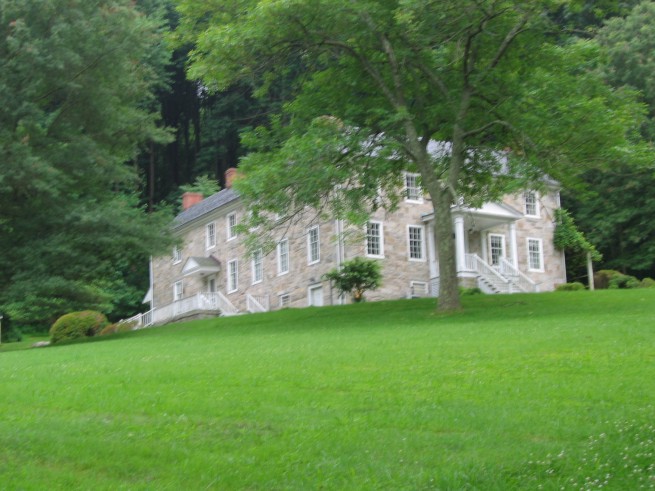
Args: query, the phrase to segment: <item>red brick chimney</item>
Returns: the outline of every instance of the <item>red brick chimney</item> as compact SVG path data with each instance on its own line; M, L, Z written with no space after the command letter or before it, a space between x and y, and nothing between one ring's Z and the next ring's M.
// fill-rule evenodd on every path
M225 172L225 188L227 189L231 188L234 180L237 175L237 168L231 167L233 168L228 168Z
M182 210L186 210L195 205L203 200L203 195L200 193L191 192L187 192L182 195Z

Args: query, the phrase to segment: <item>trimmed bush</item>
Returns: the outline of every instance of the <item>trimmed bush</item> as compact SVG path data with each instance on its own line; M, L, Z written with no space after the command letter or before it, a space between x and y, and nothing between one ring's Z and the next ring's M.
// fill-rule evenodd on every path
M580 282L569 282L571 283L567 283L561 284L556 287L556 291L576 291L585 290L585 287L586 288L584 284Z
M615 270L601 270L594 274L594 284L597 289L625 289L638 288L642 286L640 281L633 276L624 274Z
M649 277L647 277L641 280L641 287L644 288L651 288L655 287L655 280Z
M74 312L61 316L52 326L50 330L51 343L54 344L64 341L94 336L100 332L108 323L106 316L100 312L88 310L84 311Z
M461 287L459 289L460 295L472 295L483 294L483 292L480 288L476 287L469 288Z

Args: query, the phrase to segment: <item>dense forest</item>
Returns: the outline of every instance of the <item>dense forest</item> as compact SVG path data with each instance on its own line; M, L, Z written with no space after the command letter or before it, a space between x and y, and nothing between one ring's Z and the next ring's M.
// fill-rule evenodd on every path
M189 0L120 0L68 1L7 0L0 4L0 165L0 302L0 310L26 328L44 329L60 314L74 309L97 308L116 320L138 311L148 280L148 256L168 250L173 242L167 225L178 204L181 190L206 176L222 185L226 168L237 166L249 150L243 143L259 129L285 125L284 110L295 97L294 91L316 67L305 57L288 57L276 78L264 82L243 76L228 84L213 83L211 78L188 71L199 64L198 50L199 34L208 31L206 9L213 8L220 19L222 6ZM649 192L655 181L650 145L655 134L655 78L655 4L651 1L587 1L573 2L488 2L495 8L543 8L549 16L540 33L553 45L570 46L573 40L588 42L578 76L593 72L619 99L642 104L622 110L630 124L628 139L634 144L623 158L586 167L573 176L562 191L563 205L571 211L579 228L604 256L598 268L611 268L642 277L655 275L655 200ZM586 271L574 261L570 261L570 279L582 278ZM405 2L418 10L423 2ZM499 134L485 135L491 141Z

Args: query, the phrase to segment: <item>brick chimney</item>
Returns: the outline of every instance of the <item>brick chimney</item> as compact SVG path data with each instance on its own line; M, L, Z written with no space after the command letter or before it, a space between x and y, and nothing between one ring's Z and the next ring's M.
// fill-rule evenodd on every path
M234 180L237 175L237 168L231 167L233 168L228 168L225 172L225 188L227 189L231 188Z
M186 210L195 205L203 200L203 195L200 193L191 192L187 192L182 195L182 210Z

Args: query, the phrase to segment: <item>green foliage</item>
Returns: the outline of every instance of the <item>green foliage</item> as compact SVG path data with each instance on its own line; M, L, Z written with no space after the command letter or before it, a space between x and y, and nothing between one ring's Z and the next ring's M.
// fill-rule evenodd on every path
M381 284L382 277L380 264L377 260L360 257L356 257L351 260L345 261L342 265L341 269L334 269L324 275L324 278L332 281L337 289L344 294L351 293L353 302L360 302L364 300L364 293L369 290L376 290Z
M556 248L579 258L583 255L586 260L586 254L591 254L592 261L601 261L602 256L577 228L572 217L567 210L560 208L555 211L556 226L553 239Z
M648 277L641 279L641 287L644 288L651 288L655 287L655 279Z
M81 338L95 336L109 323L105 315L96 311L87 310L85 311L73 312L62 316L53 324L50 330L50 338L52 344Z
M161 76L168 52L163 47L159 18L144 15L131 0L68 1L64 0L8 0L0 2L0 58L2 65L0 73L0 231L0 301L19 325L45 331L60 314L85 308L117 313L119 309L134 309L147 285L147 271L143 271L149 255L168 249L171 240L168 232L169 212L147 214L138 199L139 181L133 161L140 147L149 142L167 142L167 132L159 128L153 91L161 85Z
M584 284L580 282L571 282L567 283L561 284L556 287L556 291L576 291L585 290L586 288Z
M0 313L4 317L0 320L1 328L1 336L0 340L2 343L17 342L22 340L23 336L20 327L19 329L11 319L9 315Z
M460 295L466 296L471 295L476 295L481 294L483 293L481 289L476 287L470 288L459 287Z
M220 187L217 181L209 176L198 176L195 180L193 184L180 186L181 193L192 192L201 194L205 197L211 196L219 191Z
M642 286L641 282L633 276L629 275L613 270L599 270L594 275L594 283L596 288L601 289L627 289L638 288Z

